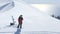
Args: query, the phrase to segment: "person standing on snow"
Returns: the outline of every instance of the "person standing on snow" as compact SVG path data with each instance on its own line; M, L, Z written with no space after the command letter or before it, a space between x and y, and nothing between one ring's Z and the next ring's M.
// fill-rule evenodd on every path
M22 28L22 26L23 18L21 14L18 19L18 24L17 28L20 28L18 27Z

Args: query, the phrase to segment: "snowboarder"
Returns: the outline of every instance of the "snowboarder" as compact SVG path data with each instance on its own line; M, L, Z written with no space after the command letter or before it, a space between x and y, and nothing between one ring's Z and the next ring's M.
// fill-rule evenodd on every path
M20 28L18 27L22 28L22 26L23 18L21 14L18 18L18 24L17 28Z

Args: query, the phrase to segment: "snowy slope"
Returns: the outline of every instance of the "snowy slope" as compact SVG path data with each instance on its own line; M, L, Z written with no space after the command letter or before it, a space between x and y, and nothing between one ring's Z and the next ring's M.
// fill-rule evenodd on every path
M0 16L0 24L1 26L0 26L0 32L1 32L1 34L5 34L6 33L6 34L16 34L16 32L18 32L19 34L20 30L16 28L14 28L13 26L11 27L6 26L9 25L10 22L12 22L11 16L13 16L15 18L16 24L18 23L17 20L19 15L22 14L24 18L24 21L23 21L23 27L21 31L21 34L24 34L24 32L30 32L31 31L32 32L32 31L52 31L52 32L60 32L60 30L59 30L60 28L59 28L60 26L59 25L60 25L60 23L59 23L60 21L56 19L51 17L52 17L41 12L39 12L39 10L36 9L36 8L34 8L23 2L23 1L20 1L18 2L18 1L14 1L15 2L15 7L8 11L5 12L3 13L0 13L1 16ZM15 25L15 27L18 25ZM2 32L5 32L5 33ZM30 33L27 33L30 34ZM17 29L17 31L16 30ZM7 33L6 32L7 32Z
M9 10L14 7L14 2L10 0L7 0L3 1L5 0L0 0L0 12L3 12Z

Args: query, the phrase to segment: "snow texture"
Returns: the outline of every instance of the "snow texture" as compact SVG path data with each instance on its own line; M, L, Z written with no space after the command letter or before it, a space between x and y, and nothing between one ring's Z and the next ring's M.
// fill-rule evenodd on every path
M0 3L0 12L3 12L9 10L14 7L14 2L12 1L5 1L5 2L1 0Z
M3 34L60 34L60 20L54 18L48 15L41 12L37 9L29 5L23 1L15 0L14 0L15 6L15 7L8 11L6 11L2 13L0 13L1 17L0 15L0 26L1 24L0 29L0 33ZM23 26L21 30L16 28L18 23L17 18L18 20L19 15L21 15L22 13L24 20L23 21L23 25L21 26ZM10 27L8 26L12 21L11 16L13 16L16 22L16 25ZM14 29L14 27L15 27L15 28Z

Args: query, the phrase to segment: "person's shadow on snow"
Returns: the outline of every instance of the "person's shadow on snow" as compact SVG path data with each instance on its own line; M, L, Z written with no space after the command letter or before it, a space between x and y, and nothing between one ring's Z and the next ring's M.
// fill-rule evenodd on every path
M17 32L16 30L15 34L20 34L21 30L22 29L17 28Z

